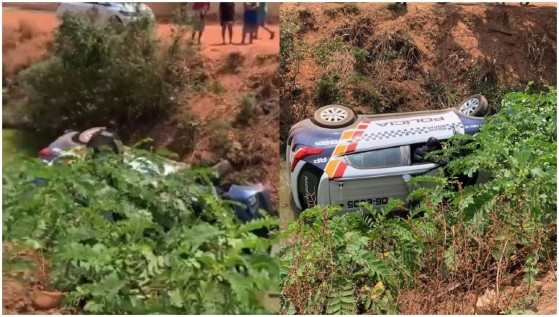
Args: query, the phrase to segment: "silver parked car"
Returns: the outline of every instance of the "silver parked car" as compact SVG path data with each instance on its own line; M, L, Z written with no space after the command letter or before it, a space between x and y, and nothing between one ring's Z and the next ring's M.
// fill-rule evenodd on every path
M60 16L68 12L74 14L90 16L98 23L106 23L113 22L125 24L137 20L142 14L149 18L151 21L155 21L155 17L152 10L146 5L142 3L124 2L61 2L57 10L57 14Z
M415 150L425 145L430 136L444 142L455 134L475 134L484 122L484 116L488 107L486 99L480 95L472 95L457 107L441 110L357 116L347 107L336 105L325 106L315 111L314 118L301 121L292 127L287 142L286 157L293 200L296 206L303 210L318 205L341 205L344 211L358 211L362 202L369 202L375 207L381 207L387 204L390 198L405 200L412 190L408 183L412 176L433 173L441 164L427 161L415 161L412 156Z

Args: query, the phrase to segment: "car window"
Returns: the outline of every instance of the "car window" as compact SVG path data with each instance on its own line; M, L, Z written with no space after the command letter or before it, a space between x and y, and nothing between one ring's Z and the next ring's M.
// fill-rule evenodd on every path
M410 151L403 151L401 147L392 147L394 148L388 148L351 154L345 156L349 165L355 168L361 169L372 168L383 168L409 165L409 154L407 158L403 153L407 153Z

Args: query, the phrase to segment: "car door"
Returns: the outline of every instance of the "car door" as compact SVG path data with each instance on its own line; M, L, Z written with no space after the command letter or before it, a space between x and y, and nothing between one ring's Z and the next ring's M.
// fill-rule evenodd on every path
M409 194L416 186L407 185L412 176L430 173L437 168L439 164L429 163L411 165L410 146L396 147L356 153L344 156L347 167L342 179L334 179L329 181L331 203L341 205L345 211L356 211L361 209L360 204L364 202L372 204L374 208L381 208L386 205L391 198L406 201Z
M382 207L388 203L389 198L404 199L407 197L408 189L402 177L401 167L410 166L409 157L409 147L402 146L350 154L343 157L348 165L342 179L334 179L330 181L330 197L332 204L341 205L345 211L356 211L361 209L360 204L363 202L371 203L374 207Z

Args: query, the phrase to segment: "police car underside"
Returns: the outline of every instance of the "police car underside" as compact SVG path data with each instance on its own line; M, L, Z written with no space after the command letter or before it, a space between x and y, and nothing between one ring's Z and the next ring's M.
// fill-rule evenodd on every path
M455 134L472 134L478 131L483 119L462 114L455 109L377 115L359 116L354 124L347 128L333 129L318 127L310 120L304 120L292 128L288 142L288 162L292 164L291 183L293 197L297 207L304 210L315 205L341 205L344 211L358 211L362 202L370 203L376 208L386 205L390 198L405 200L412 189L408 183L414 175L434 174L439 164L412 161L413 151L416 147L423 146L429 137L435 137L441 141L446 140ZM424 183L415 186L429 186Z

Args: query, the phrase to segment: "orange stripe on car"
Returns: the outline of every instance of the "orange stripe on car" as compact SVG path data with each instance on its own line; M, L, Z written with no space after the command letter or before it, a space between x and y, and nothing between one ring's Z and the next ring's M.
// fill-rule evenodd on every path
M342 155L345 151L347 147L347 145L346 144L342 144L340 145L339 145L335 148L334 155L338 155L336 156Z
M351 130L347 130L345 131L344 131L342 135L341 140L345 140L350 139L353 133L353 131Z
M327 164L325 171L329 177L330 178L332 178L333 174L340 162L341 161L333 160Z

